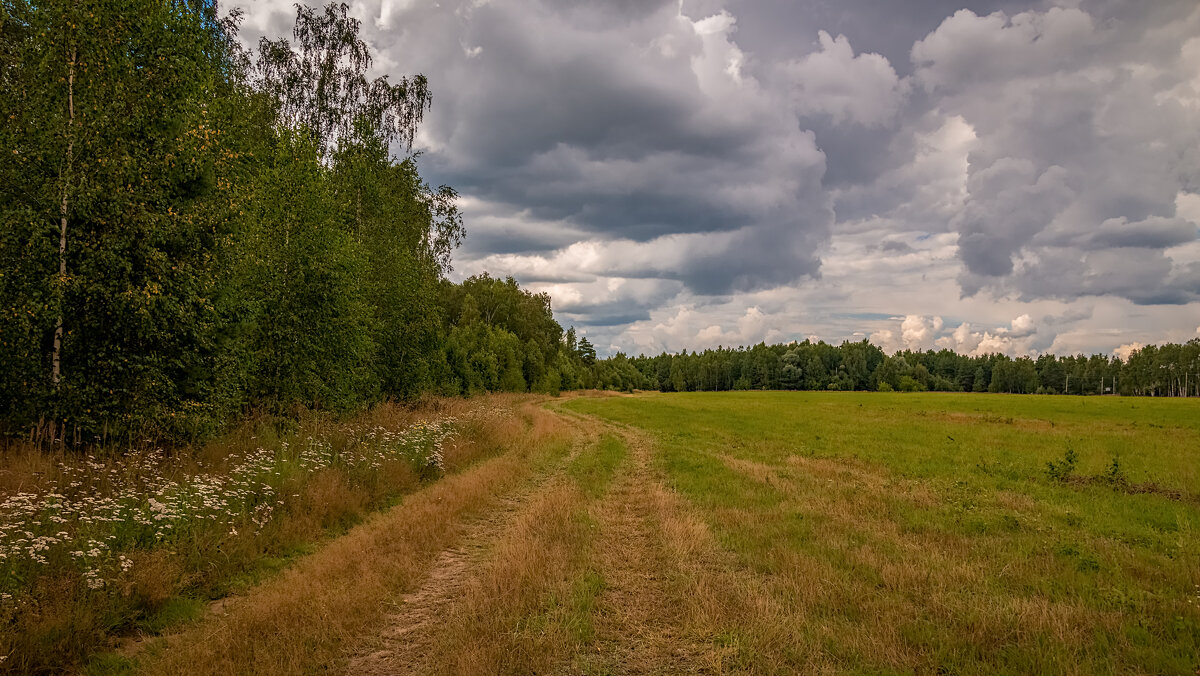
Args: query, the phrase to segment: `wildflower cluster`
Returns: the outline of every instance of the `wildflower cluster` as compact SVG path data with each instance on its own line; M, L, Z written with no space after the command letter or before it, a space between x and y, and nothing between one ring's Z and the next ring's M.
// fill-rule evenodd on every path
M393 432L379 426L366 431L363 446L377 450L372 457L360 459L360 462L369 462L374 467L378 467L383 458L408 460L422 476L439 475L445 471L443 445L454 436L453 418L448 425L446 420L431 422L419 422L400 432Z
M283 490L301 485L308 474L334 466L356 476L370 473L390 461L408 462L423 477L437 476L443 469L443 445L454 436L457 420L445 419L418 423L398 431L377 427L346 426L335 444L330 435L308 437L226 457L220 467L199 464L187 471L160 449L130 453L107 461L91 455L76 463L58 462L56 475L37 489L0 497L0 604L14 601L37 577L52 572L76 570L85 589L99 591L129 572L135 563L125 553L197 540L199 536L227 538L259 533L300 494Z

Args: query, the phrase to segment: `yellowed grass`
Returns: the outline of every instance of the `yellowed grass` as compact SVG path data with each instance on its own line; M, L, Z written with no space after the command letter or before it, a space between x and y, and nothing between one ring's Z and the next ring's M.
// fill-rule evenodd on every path
M493 673L544 673L566 662L590 637L590 619L585 616L591 593L585 564L589 558L592 524L587 511L588 499L582 487L560 471L596 450L596 424L577 425L576 449L538 485L517 494L485 519L470 526L460 545L442 553L421 587L405 597L380 634L365 640L347 666L347 674L437 673L454 674Z
M556 620L557 601L569 598L588 537L586 525L579 517L583 496L576 487L560 483L537 494L500 536L490 557L460 591L461 595L449 606L426 635L431 639L421 654L403 669L412 673L453 674L500 673L544 673L572 653L576 646L576 637L565 623ZM392 666L381 671L356 673L399 673Z
M301 674L338 659L347 640L360 635L385 615L385 601L412 588L423 577L436 555L459 536L468 517L488 510L547 459L564 451L571 432L545 412L525 406L520 415L498 418L473 452L463 447L455 455L461 463L488 450L504 452L412 495L392 509L375 516L271 580L212 616L148 649L139 662L140 671L151 674Z
M680 530L696 524L679 521L660 501L660 487L653 483L649 471L649 449L642 439L625 431L625 440L631 452L629 471L615 481L611 493L594 508L598 529L595 564L607 583L597 602L597 639L595 649L576 661L584 672L611 673L683 673L705 671L705 666L720 661L720 651L711 645L696 641L689 631L685 615L692 602L684 596L697 590L681 586L681 562L694 559L703 546L691 533ZM666 530L675 529L674 537Z

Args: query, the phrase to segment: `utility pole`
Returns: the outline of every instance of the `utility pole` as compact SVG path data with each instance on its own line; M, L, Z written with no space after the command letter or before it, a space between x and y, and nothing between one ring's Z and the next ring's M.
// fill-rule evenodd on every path
M1063 394L1069 394L1069 385L1070 375L1068 374L1067 373L1064 387Z

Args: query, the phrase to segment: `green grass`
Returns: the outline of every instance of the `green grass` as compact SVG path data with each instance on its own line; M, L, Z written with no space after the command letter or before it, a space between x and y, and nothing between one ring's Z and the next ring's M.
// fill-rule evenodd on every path
M811 665L814 651L838 671L877 673L935 670L977 673L1197 673L1200 662L1200 400L929 394L752 392L679 394L575 399L565 407L646 430L656 444L655 466L666 483L684 496L743 570L783 610L778 617L734 619L716 642L736 640L738 652L784 668ZM1061 463L1069 449L1078 457L1071 478L1055 480L1047 463ZM1116 457L1125 483L1104 481Z
M139 628L151 634L159 634L172 627L201 617L208 605L207 600L176 596L168 599L162 606L151 613L139 623Z
M597 498L605 492L615 473L617 466L627 457L627 449L618 437L608 435L601 438L597 443L575 458L568 468L568 473L588 498Z
M607 585L600 572L583 564L591 554L591 541L597 526L585 503L574 516L579 525L580 536L576 554L579 558L579 569L564 599L551 599L551 605L559 606L558 622L567 627L574 641L580 645L590 644L594 637L593 614L597 598ZM574 458L567 468L567 474L589 501L594 501L604 495L616 474L617 469L628 456L628 450L620 438L612 435L605 435Z

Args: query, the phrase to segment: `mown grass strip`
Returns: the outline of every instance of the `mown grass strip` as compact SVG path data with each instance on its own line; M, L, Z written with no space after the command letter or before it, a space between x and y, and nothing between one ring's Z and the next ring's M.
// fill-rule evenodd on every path
M621 438L610 434L602 437L593 448L579 455L568 467L568 473L589 499L594 499L602 495L609 487L618 467L627 456L627 449Z

